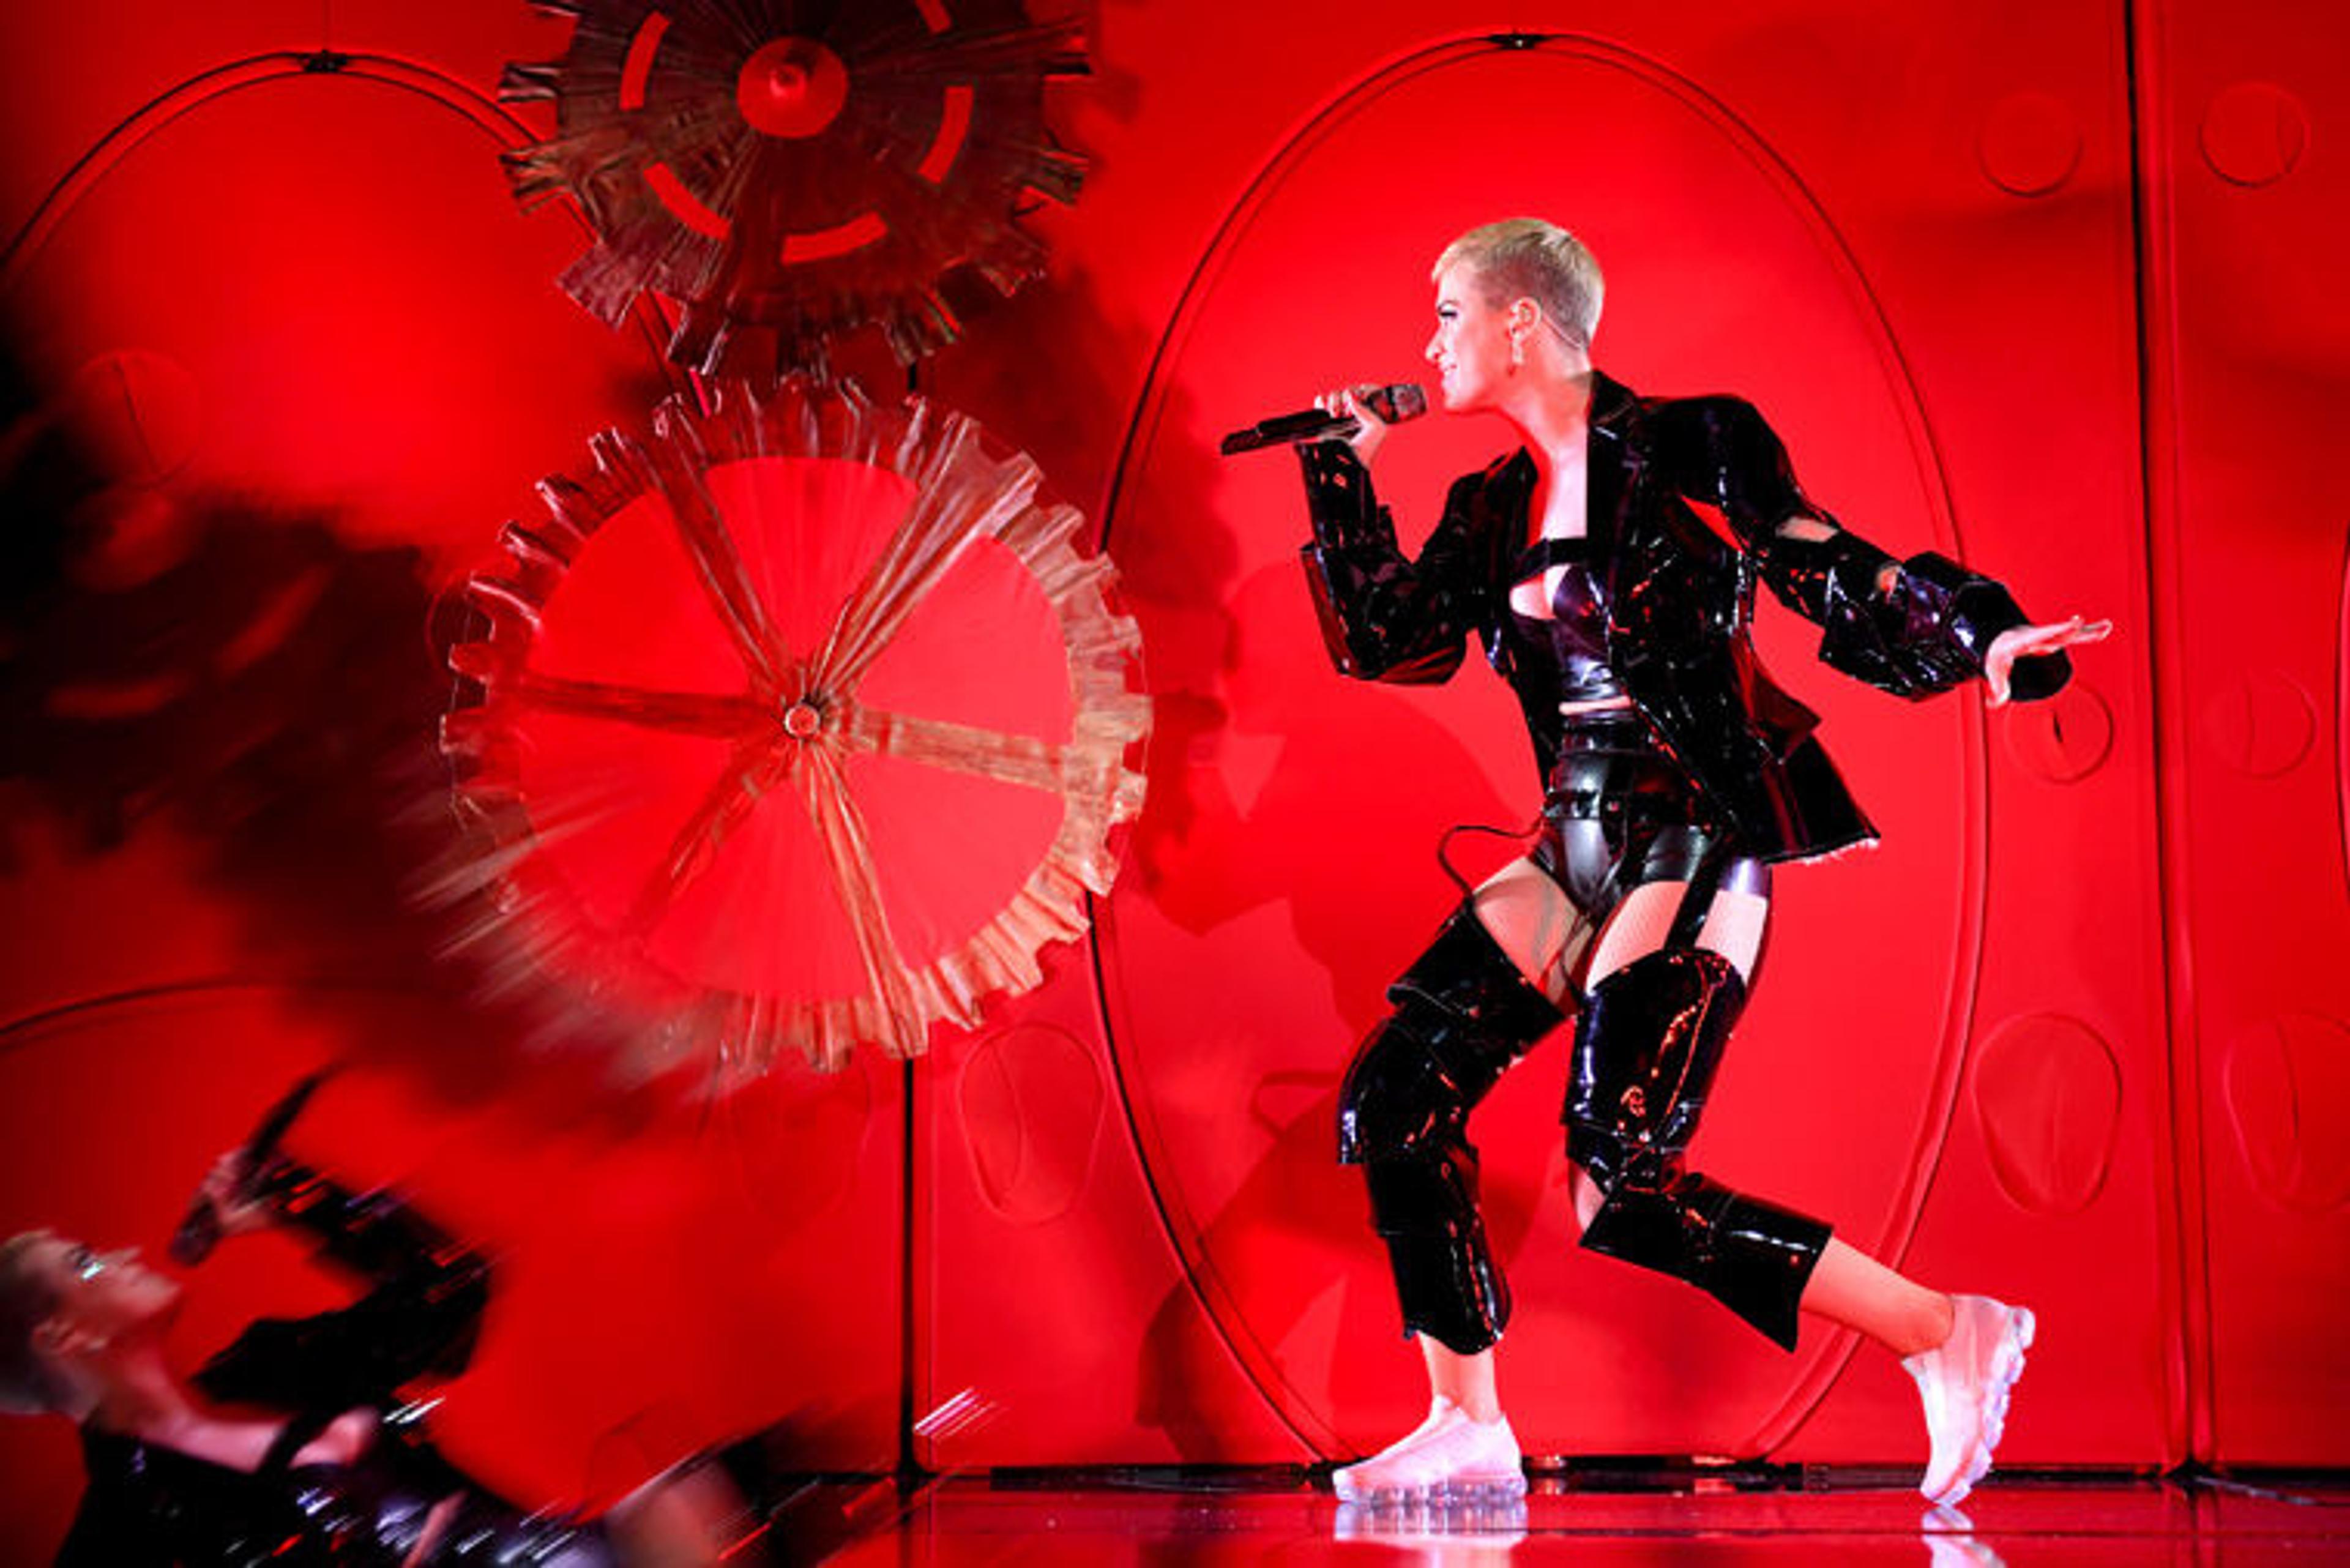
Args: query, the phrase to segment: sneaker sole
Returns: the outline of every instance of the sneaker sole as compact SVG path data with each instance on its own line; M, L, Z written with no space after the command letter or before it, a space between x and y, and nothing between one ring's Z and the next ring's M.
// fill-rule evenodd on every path
M1334 1493L1340 1501L1374 1509L1405 1508L1419 1505L1472 1505L1512 1502L1524 1497L1528 1485L1523 1474L1452 1478L1422 1485L1372 1488L1334 1483Z

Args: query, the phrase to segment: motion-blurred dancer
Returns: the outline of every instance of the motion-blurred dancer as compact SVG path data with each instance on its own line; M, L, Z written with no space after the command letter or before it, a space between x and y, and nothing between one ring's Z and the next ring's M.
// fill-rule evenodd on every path
M524 1513L449 1465L400 1411L400 1386L420 1377L452 1376L468 1363L489 1291L490 1267L389 1194L353 1195L283 1158L250 1170L242 1151L223 1158L205 1182L199 1214L222 1237L285 1222L312 1233L327 1256L374 1282L356 1303L304 1319L256 1321L184 1386L165 1364L162 1340L182 1303L178 1282L142 1265L134 1251L104 1252L42 1230L19 1234L0 1246L0 1406L18 1413L57 1412L79 1423L88 1485L57 1562L71 1568L276 1563L398 1565L524 1563L553 1568L715 1563L743 1523L738 1499L712 1468L690 1465L655 1479L595 1521Z

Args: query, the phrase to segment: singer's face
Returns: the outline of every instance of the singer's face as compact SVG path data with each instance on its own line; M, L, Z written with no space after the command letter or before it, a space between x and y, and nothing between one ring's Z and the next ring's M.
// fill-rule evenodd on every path
M51 1316L105 1338L116 1336L127 1328L165 1321L178 1305L182 1290L176 1281L143 1266L135 1248L102 1253L72 1240L42 1231L34 1233L26 1249L26 1264L54 1291L57 1303Z
M1468 412L1489 407L1509 368L1509 337L1505 312L1490 305L1481 278L1467 264L1454 264L1438 277L1436 290L1437 327L1424 352L1427 358L1439 370L1442 405L1448 412Z

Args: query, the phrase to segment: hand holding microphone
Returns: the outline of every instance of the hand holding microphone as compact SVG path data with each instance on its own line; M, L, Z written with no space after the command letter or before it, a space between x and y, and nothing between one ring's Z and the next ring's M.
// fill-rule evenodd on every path
M1348 440L1363 461L1367 463L1385 436L1387 426L1420 417L1428 410L1424 391L1415 383L1383 385L1364 384L1323 394L1314 410L1274 416L1224 436L1219 449L1226 456L1269 447L1334 439Z
M224 1235L251 1229L258 1216L254 1208L253 1183L275 1158L278 1144L319 1085L331 1072L330 1067L307 1074L265 1112L244 1145L217 1160L198 1189L169 1244L170 1256L185 1267L203 1262Z

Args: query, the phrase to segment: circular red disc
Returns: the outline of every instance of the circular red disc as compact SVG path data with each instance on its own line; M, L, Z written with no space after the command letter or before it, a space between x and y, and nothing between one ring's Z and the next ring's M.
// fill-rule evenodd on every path
M761 133L782 139L804 139L822 133L838 115L847 97L848 73L837 55L818 41L787 36L764 45L747 58L737 78L737 103L745 119Z

